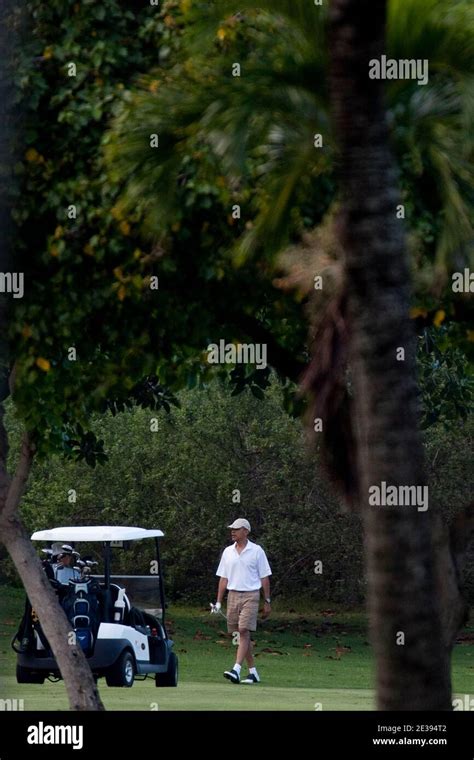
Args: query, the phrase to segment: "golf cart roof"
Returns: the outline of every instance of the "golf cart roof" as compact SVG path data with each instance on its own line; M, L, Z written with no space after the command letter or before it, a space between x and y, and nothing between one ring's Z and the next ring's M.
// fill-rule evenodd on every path
M107 526L79 526L77 527L61 527L48 530L37 531L32 534L31 540L37 541L60 542L58 541L69 542L93 542L124 541L139 540L149 538L161 537L165 535L161 530L155 529L146 529L135 527Z

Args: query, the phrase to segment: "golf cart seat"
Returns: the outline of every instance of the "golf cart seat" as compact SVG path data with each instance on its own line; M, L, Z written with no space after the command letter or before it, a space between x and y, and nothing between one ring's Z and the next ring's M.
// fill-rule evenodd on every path
M113 609L113 622L121 622L125 624L129 624L128 620L131 607L130 602L126 594L126 589L117 584L111 583L110 586L110 596Z
M100 591L101 613L101 621L107 623L118 622L128 624L128 619L131 606L130 602L125 592L125 588L113 583L111 583L107 589L104 583L100 582L99 585Z

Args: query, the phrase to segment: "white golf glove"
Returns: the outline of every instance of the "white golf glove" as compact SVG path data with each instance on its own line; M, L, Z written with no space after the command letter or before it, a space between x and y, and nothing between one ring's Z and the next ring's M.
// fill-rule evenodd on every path
M221 603L219 602L214 603L216 604L210 603L211 610L211 614L218 614L221 609Z

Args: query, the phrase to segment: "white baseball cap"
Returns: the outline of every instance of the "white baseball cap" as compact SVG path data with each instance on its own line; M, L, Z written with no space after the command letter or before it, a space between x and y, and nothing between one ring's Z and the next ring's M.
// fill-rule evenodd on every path
M55 542L57 543L53 543L51 548L52 556L56 556L61 553L62 553L62 543L60 542Z
M81 555L68 544L63 544L61 548L61 550L58 556L62 557L66 555L73 556L77 558Z
M239 518L235 520L232 524L228 525L228 528L238 529L240 528L244 528L248 530L249 532L251 531L251 527L249 521L243 518Z

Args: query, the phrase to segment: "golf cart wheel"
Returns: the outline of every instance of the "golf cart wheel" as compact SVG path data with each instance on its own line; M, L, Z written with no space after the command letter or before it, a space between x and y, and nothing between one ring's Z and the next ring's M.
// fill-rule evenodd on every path
M178 659L175 653L173 652L169 655L168 668L165 673L155 673L155 683L156 687L176 687L178 684Z
M117 687L130 687L134 684L135 670L135 665L134 658L131 652L127 650L125 650L114 664L108 671L106 675L106 682L108 686Z
M16 675L17 683L23 684L27 683L32 684L43 684L45 680L45 675L31 670L22 666L17 664L16 669Z

